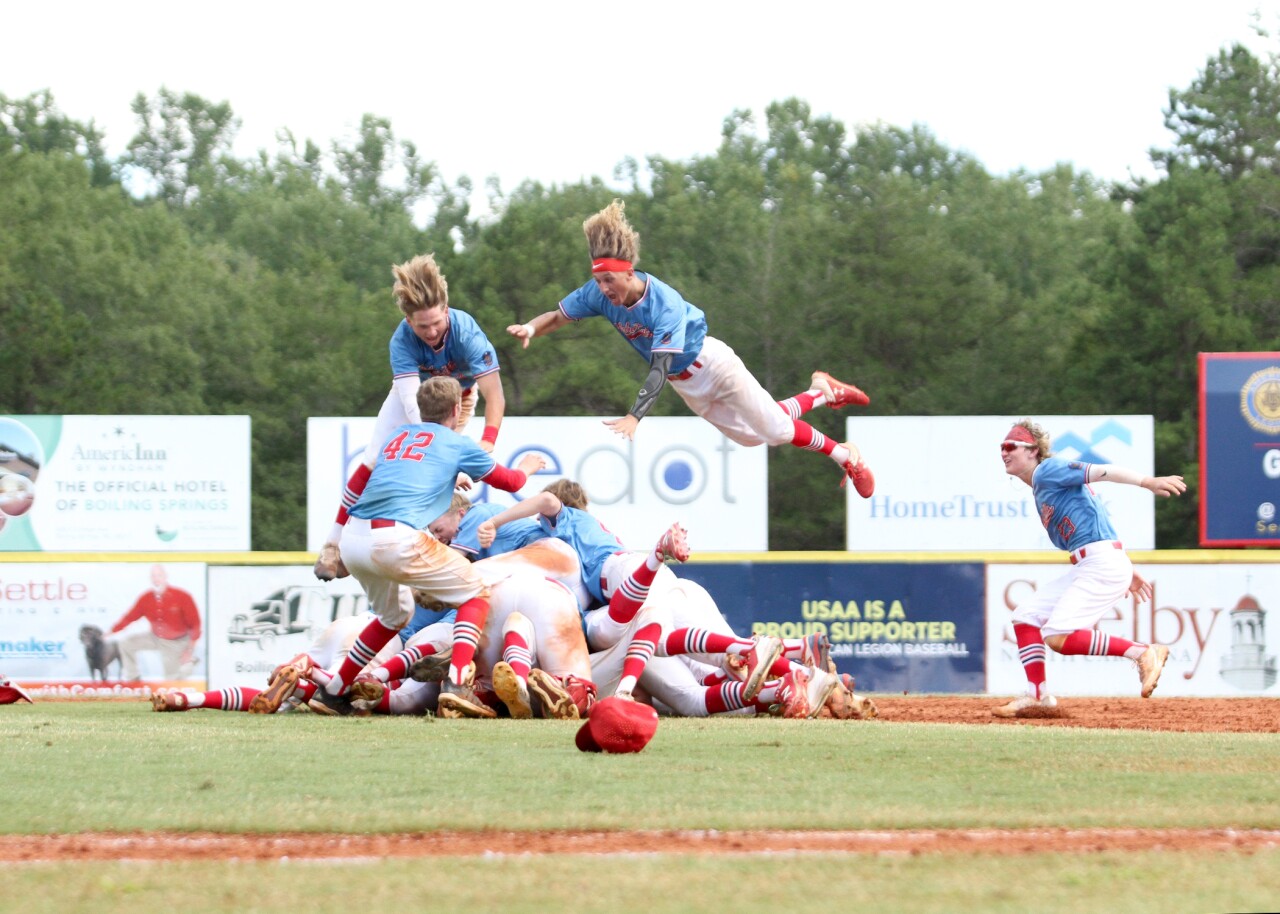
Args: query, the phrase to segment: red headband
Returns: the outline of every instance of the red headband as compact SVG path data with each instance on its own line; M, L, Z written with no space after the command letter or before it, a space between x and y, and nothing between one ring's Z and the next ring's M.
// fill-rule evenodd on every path
M1037 443L1034 436L1025 426L1015 424L1007 434L1004 443L1033 447L1037 447Z
M592 270L593 274L603 272L626 272L633 268L632 262L622 259L606 258L594 259L592 265Z

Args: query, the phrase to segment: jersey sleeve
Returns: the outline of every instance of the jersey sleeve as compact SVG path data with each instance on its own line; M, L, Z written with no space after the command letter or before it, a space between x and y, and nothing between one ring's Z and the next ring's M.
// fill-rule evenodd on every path
M654 297L652 314L653 324L652 352L657 353L668 352L679 354L684 351L686 342L686 325L685 304L682 299L672 299L656 284L650 283L650 292Z
M1047 488L1066 488L1079 487L1086 484L1089 464L1078 461L1070 461L1056 457L1050 457L1041 463L1036 472L1034 481L1037 485Z
M403 377L418 377L419 371L419 363L415 344L416 338L406 321L402 320L390 339L389 346L390 363L393 379Z
M498 371L500 367L496 350L479 325L474 319L462 312L453 311L455 318L455 344L458 350L455 357L459 366L466 365L466 377L473 379Z
M600 294L593 281L592 281L568 294L559 304L559 310L567 319L575 321L601 313L593 302L591 293Z

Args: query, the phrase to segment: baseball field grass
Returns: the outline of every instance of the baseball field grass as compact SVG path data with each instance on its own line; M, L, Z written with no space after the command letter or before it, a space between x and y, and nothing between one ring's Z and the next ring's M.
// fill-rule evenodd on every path
M205 911L209 912L418 910L521 911L776 911L810 907L863 911L1267 911L1280 903L1280 851L1273 843L1259 848L1184 847L1174 836L1191 829L1237 832L1280 830L1280 734L1190 733L762 719L664 720L644 753L619 757L577 752L572 722L444 721L427 718L332 719L304 713L264 717L209 711L155 715L146 703L54 702L0 707L0 832L11 844L52 835L157 833L163 843L184 835L343 834L348 852L320 859L253 859L212 852L144 862L67 854L60 859L0 863L0 912ZM664 852L659 841L638 852L629 835L692 831L743 833L956 830L975 836L974 849L940 853L803 850L759 854L749 835L727 853ZM480 854L370 858L375 836L431 832L491 834ZM1169 830L1170 842L1133 850L1061 848L1054 835L1089 830ZM604 853L533 852L533 834L604 831ZM1008 846L976 839L993 830L1014 834Z

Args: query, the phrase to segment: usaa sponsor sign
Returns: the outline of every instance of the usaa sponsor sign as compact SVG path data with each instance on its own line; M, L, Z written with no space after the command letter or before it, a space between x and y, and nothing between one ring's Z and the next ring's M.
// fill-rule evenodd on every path
M695 533L699 551L762 551L768 549L767 447L746 448L732 442L702 419L689 417L653 417L644 419L632 442L617 437L596 417L542 418L505 418L494 455L503 466L514 466L525 453L538 452L548 460L548 468L529 481L516 497L527 497L559 478L572 478L583 485L591 502L590 510L630 548L645 549L676 520ZM374 419L313 418L308 420L308 549L317 550L332 527L346 480L361 460ZM512 504L513 496L483 484L472 489L473 500ZM483 429L483 419L474 419L465 432L477 440Z
M857 444L876 477L876 492L867 500L848 489L846 546L849 551L1021 551L1053 548L1037 516L1030 487L1005 473L999 447L1010 428L1021 416L962 417L882 417L847 419L847 438ZM1148 475L1154 472L1154 424L1151 416L1033 416L1051 435L1053 453L1075 460L1122 465ZM1154 495L1136 486L1101 484L1094 487L1128 548L1155 548Z
M827 636L838 670L855 675L859 688L868 691L975 692L984 688L985 637L980 614L983 590L982 565L974 563L904 564L788 563L693 564L680 567L678 575L696 580L709 590L734 631L796 639L820 632Z

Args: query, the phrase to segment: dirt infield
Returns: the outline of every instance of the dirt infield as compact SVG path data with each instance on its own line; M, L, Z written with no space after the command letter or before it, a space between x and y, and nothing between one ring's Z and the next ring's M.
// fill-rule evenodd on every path
M1085 829L987 830L855 831L790 832L786 831L472 832L377 835L282 834L237 836L205 833L85 834L58 836L0 836L0 862L115 861L251 861L327 859L365 859L513 855L582 854L757 854L786 852L888 854L1010 854L1162 850L1232 851L1247 853L1280 847L1280 831L1213 829Z
M793 831L472 832L375 835L300 834L234 835L203 833L97 833L33 836L0 836L0 863L133 860L242 860L368 859L517 854L634 854L638 853L747 854L789 852L827 852L877 854L1027 854L1048 851L1086 853L1106 851L1178 850L1251 852L1280 847L1280 831L1217 829L1049 829L1015 830ZM994 719L990 710L1003 702L1000 698L903 695L875 695L881 719L835 725L864 727L891 726L898 722L1014 726L1052 726L1194 732L1280 732L1280 702L1275 699L1111 698L1063 699L1056 718Z
M1280 700L1273 698L1210 699L1206 698L1062 698L1055 717L1004 719L992 717L991 710L1009 699L987 697L959 697L908 695L897 696L875 695L882 722L912 722L1018 726L1059 726L1104 729L1128 729L1193 732L1243 732L1280 733Z

